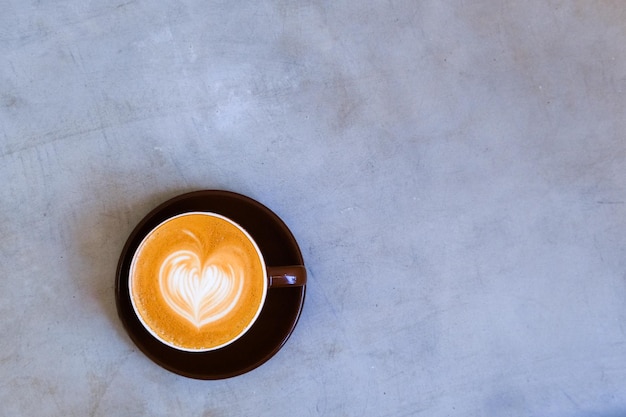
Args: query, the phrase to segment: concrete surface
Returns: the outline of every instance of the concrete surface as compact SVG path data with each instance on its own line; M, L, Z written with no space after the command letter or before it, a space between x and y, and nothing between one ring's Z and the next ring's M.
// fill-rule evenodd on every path
M613 417L626 415L626 9L622 1L344 1L62 1L0 0L0 63L0 415L7 416L489 416ZM213 187L248 194L271 208L285 220L299 241L311 275L303 317L291 339L271 361L246 375L223 381L198 381L177 376L152 363L131 342L116 315L113 290L116 261L130 230L155 205L182 192Z

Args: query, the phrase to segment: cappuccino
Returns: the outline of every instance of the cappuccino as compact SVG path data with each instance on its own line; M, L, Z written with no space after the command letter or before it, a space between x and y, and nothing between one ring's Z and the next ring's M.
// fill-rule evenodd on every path
M144 238L134 255L130 268L129 285L132 306L140 321L151 334L167 345L184 351L207 351L226 346L241 337L254 323L261 311L267 292L268 280L263 257L255 242L245 230L229 219L215 213L193 212L172 217L159 225Z

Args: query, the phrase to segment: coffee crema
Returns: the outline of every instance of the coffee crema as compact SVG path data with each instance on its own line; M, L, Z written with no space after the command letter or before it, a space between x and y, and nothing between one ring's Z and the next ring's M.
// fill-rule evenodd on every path
M222 347L234 341L246 332L259 315L267 290L266 271L260 251L250 236L240 227L225 217L211 213L194 212L176 216L163 222L149 233L138 247L131 264L129 282L132 305L140 320L153 335L170 346L186 351L206 351Z

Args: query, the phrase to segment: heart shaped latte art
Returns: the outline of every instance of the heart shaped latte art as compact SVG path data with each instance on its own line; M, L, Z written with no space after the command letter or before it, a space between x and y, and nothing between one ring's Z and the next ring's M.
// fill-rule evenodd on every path
M187 250L180 250L169 255L161 265L159 276L160 289L164 298L168 305L174 311L198 328L222 318L231 312L237 304L243 289L243 273L226 249L203 261L195 252Z

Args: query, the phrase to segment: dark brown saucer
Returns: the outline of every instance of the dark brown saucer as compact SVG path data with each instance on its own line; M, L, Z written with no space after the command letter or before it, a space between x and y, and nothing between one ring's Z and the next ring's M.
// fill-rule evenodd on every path
M242 226L252 236L262 252L268 266L293 265L304 265L300 250L291 232L278 216L260 203L245 196L227 191L208 190L194 192L178 196L160 205L146 216L132 232L124 247L118 264L116 278L116 302L119 316L134 343L152 360L168 370L188 377L200 379L221 379L243 374L263 364L279 351L292 333L300 316L304 302L306 287L275 288L269 289L265 305L256 322L246 334L232 344L217 350L206 352L188 352L177 350L161 343L144 328L133 310L129 295L128 274L133 254L147 233L166 219L182 213L194 211L209 211L227 216Z

